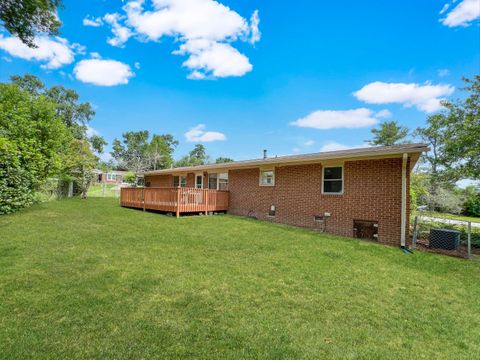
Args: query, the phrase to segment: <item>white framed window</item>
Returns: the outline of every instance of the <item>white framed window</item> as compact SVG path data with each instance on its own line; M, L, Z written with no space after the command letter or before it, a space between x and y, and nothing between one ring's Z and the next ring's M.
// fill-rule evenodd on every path
M261 170L260 173L260 186L274 186L275 184L275 174L274 170Z
M187 177L185 176L173 176L173 186L174 188L179 187L186 187L187 181Z
M217 189L220 190L228 190L228 173L219 173L218 176L218 185Z
M200 189L203 188L203 174L196 174L195 179L195 187Z
M116 181L117 179L117 175L113 173L107 173L107 181Z
M325 166L322 170L322 194L343 194L344 188L344 171L343 166Z

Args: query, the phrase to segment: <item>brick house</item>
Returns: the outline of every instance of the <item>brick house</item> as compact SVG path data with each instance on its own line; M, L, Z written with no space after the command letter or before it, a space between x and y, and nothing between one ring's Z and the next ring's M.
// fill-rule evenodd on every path
M273 157L244 161L144 172L145 188L137 197L137 203L148 209L163 210L161 204L171 204L175 205L196 202L198 207L189 206L191 210L203 209L197 204L204 203L207 196L211 199L219 193L228 191L228 198L223 208L231 214L254 217L263 220L316 229L334 234L375 240L382 243L405 246L409 223L410 195L410 173L422 153L429 150L425 144L407 144L398 146L365 148L289 156ZM154 194L155 189L159 191L177 191L172 196ZM129 204L125 193L123 205L137 207L132 199ZM209 189L215 193L197 193Z
M124 176L129 172L127 171L115 170L111 170L106 172L101 170L95 170L94 172L96 176L96 180L98 183L113 184L123 184L124 182L123 180Z

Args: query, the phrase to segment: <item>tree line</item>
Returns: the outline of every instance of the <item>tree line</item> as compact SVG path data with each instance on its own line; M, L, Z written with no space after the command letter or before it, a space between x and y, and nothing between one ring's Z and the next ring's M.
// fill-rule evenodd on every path
M77 93L62 86L47 87L35 75L12 76L10 83L0 83L0 213L12 212L40 200L49 189L64 194L67 184L74 184L74 193L86 198L88 189L94 177L93 169L122 169L137 174L145 171L234 161L227 157L211 158L202 144L196 144L189 153L175 161L173 155L179 142L170 134L150 134L147 130L126 132L112 143L112 160L108 162L99 161L107 143L101 136L88 134L88 123L96 113L89 102L81 102ZM480 176L480 105L480 75L470 79L465 79L466 99L443 102L444 111L427 117L426 126L410 130L394 121L385 121L372 131L371 145L395 145L419 139L430 146L431 151L423 156L419 167L412 176L412 204L416 206L425 205L433 210L467 213L480 216L480 200L479 189L472 187L462 191L456 187L456 182L461 179L479 180Z
M123 133L122 140L114 139L111 153L114 161L106 162L99 161L107 143L101 136L89 134L88 123L96 115L91 103L80 101L79 95L73 90L60 86L47 87L40 79L32 75L24 76L12 76L9 83L0 83L0 214L10 213L39 201L46 197L61 196L69 192L85 198L90 185L94 179L94 170L98 168L106 170L111 169L129 170L136 174L144 171L168 168L175 166L188 166L204 164L211 161L203 145L197 144L191 152L177 161L173 161L173 153L179 142L171 135L167 134L150 136L148 131L128 132ZM225 162L234 160L221 157L215 162Z
M456 186L457 181L467 179L480 181L480 75L476 75L471 79L463 78L465 84L462 90L466 93L465 99L447 100L442 102L444 110L440 112L427 117L425 126L416 128L412 131L394 121L386 121L380 124L379 128L372 130L373 139L368 142L372 145L394 145L419 140L429 145L430 151L421 157L420 164L412 176L411 182L412 202L413 207L424 206L431 210L480 216L480 187L471 186L461 189Z

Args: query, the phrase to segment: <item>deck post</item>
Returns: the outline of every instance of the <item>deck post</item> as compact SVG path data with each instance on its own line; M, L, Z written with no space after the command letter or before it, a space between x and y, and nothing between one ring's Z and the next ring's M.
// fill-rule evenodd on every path
M205 193L205 215L208 215L208 211L209 199L209 190L207 189Z
M146 211L145 202L145 187L143 187L142 190L142 197L143 205L143 209L144 213Z
M180 214L180 192L181 188L179 186L177 189L177 201L176 206L177 204L176 209L176 217L179 218Z

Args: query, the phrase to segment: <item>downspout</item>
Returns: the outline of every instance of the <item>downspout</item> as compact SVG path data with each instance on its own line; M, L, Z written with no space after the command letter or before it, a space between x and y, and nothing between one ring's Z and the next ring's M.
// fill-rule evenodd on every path
M406 220L407 208L406 210L407 204L407 170L408 154L404 152L402 159L402 172L401 205L401 249L407 252L411 252L406 248Z

